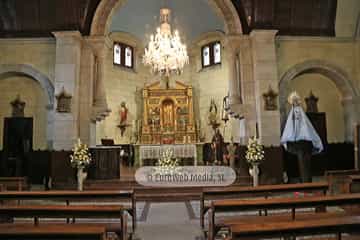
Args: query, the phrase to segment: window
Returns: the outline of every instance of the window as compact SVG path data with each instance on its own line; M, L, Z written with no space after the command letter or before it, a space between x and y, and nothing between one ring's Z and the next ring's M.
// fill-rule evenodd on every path
M133 68L134 62L133 55L134 57L133 51L134 51L133 47L130 46L122 43L115 43L114 46L113 50L114 52L114 56L113 61L114 65L117 65L129 68Z
M202 47L202 66L204 67L213 66L211 65L221 64L221 43L219 42L212 42Z

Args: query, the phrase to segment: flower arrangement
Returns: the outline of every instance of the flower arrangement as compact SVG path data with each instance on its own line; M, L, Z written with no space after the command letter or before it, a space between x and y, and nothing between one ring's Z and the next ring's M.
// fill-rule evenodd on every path
M261 145L256 137L252 137L254 138L249 138L249 141L247 147L246 155L245 157L248 163L252 165L257 165L261 163L264 159L264 153L263 146Z
M163 152L161 157L156 164L159 169L166 171L172 171L179 166L179 163L178 159L174 158L173 157L173 152L171 149L167 149L167 150Z
M70 157L71 166L75 168L83 168L89 165L91 161L91 155L89 152L89 150L86 144L83 144L79 138L76 144L75 144L73 149L73 153Z

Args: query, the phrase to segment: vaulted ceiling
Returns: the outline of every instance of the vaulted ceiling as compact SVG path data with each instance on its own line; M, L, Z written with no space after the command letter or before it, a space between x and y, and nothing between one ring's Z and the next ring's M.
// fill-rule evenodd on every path
M0 0L0 37L45 37L52 36L51 31L72 30L78 30L84 35L89 35L92 19L98 5L101 0ZM248 33L253 29L278 29L280 35L299 35L322 36L335 36L335 24L337 0L232 0L235 7L238 12L242 25L244 33Z

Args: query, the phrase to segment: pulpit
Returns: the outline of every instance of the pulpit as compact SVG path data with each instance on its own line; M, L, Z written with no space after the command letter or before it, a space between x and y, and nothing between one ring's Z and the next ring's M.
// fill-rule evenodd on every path
M175 88L161 88L160 82L157 82L148 86L143 89L143 103L144 105L143 120L141 135L141 144L174 144L195 143L197 139L194 121L193 100L192 87L176 81Z

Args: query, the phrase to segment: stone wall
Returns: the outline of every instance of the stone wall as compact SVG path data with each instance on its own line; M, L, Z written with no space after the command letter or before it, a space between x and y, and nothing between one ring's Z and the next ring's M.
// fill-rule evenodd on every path
M0 101L0 148L2 148L3 134L3 123L4 117L9 117L11 113L10 101L14 100L17 94L20 94L21 98L26 102L25 117L34 117L34 126L33 149L45 149L49 147L49 140L51 137L49 121L49 116L48 107L51 107L53 100L51 95L52 87L54 80L55 56L55 40L48 38L39 38L37 39L0 39L0 51L1 55L0 62L0 88L1 92ZM8 70L12 71L10 74Z

